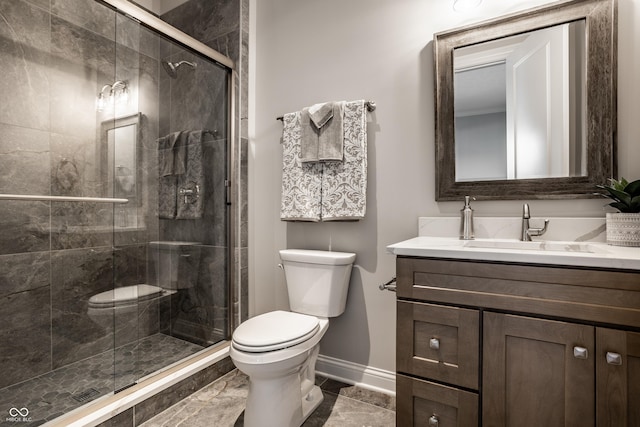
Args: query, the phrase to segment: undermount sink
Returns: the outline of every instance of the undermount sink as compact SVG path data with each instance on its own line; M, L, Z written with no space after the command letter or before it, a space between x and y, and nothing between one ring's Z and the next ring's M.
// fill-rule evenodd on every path
M511 250L542 251L592 253L609 253L602 245L596 245L592 243L584 242L543 241L529 241L507 240L489 239L487 240L469 240L462 243L462 247L469 248L496 249Z

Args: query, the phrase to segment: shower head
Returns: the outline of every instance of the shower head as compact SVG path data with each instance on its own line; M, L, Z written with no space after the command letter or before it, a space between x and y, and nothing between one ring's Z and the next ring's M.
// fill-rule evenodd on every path
M165 60L161 61L163 67L167 73L171 78L177 78L177 70L182 64L187 65L193 68L196 68L197 64L193 62L185 61L180 61L176 63Z

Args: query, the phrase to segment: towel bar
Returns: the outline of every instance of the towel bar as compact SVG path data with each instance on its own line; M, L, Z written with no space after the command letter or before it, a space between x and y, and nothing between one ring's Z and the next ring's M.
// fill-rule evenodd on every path
M386 290L394 292L396 292L396 277L394 277L387 282L383 284L379 285L379 289L382 290Z
M365 105L368 111L371 112L375 111L376 107L376 105L375 101L365 101ZM276 118L276 120L283 121L284 116L280 116Z

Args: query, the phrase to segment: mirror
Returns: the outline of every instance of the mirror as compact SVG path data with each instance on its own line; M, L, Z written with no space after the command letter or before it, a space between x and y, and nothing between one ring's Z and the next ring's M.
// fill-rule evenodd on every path
M593 197L594 187L615 174L614 149L615 124L616 54L615 0L589 0L559 3L434 35L436 91L436 200L459 200L467 194L480 199L563 198Z
M117 205L114 221L117 227L132 228L137 228L137 208L142 205L142 168L138 166L142 160L142 149L139 139L141 114L137 113L133 115L102 122L100 142L101 146L100 159L102 182L105 183L106 197L123 198L130 199L127 204Z

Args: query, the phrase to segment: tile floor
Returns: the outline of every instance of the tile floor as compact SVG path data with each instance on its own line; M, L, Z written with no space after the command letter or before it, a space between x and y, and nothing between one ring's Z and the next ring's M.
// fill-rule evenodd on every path
M242 427L244 406L248 390L247 377L236 369L140 425L146 427L174 427L178 426L201 427ZM314 427L318 426L333 427L384 427L395 426L395 398L379 393L373 392L318 376L317 382L323 390L324 400L312 415L304 422L303 427Z
M9 407L28 408L32 421L29 426L37 426L64 414L92 400L110 393L125 385L134 383L138 379L199 351L202 347L176 338L161 334L157 334L143 338L137 342L120 347L74 363L21 383L0 389L0 426L17 424L4 419Z

